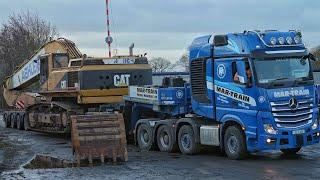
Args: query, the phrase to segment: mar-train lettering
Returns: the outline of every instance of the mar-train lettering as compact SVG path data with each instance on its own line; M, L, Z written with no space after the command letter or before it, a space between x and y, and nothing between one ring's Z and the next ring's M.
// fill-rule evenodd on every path
M253 106L256 106L256 104L255 100L251 97L246 95L229 89L219 86L215 85L215 92L217 93L228 97L239 101L242 102L249 104Z
M309 89L302 89L298 90L292 90L288 91L274 92L274 97L278 98L283 97L298 96L303 96L308 95L310 94Z

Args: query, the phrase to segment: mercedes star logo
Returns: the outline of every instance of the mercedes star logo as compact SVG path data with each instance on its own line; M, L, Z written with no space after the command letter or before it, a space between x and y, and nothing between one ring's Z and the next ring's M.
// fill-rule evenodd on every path
M298 107L298 102L296 98L291 98L289 101L289 106L291 110L296 110Z

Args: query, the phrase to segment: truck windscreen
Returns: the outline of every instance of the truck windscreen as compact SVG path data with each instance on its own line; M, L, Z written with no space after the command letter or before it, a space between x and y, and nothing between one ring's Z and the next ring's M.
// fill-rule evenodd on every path
M304 82L312 80L312 76L310 72L310 66L309 59L304 59L298 58L294 57L296 58L285 58L263 59L255 59L253 60L255 68L256 74L257 83L260 84L272 84L276 82L278 83L283 82Z

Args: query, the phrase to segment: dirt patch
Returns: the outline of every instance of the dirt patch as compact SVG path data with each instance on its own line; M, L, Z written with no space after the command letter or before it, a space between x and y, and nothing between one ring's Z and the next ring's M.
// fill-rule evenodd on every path
M25 165L23 167L27 169L45 169L58 168L62 168L73 167L75 164L72 162L54 157L49 156L45 155L36 155L32 160Z
M3 149L10 146L10 144L6 142L0 140L0 149Z

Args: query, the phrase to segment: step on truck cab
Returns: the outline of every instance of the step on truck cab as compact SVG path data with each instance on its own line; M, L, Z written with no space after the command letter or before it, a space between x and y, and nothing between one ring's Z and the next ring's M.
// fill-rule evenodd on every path
M297 152L304 146L311 145L319 142L318 102L310 62L312 58L302 42L301 32L297 31L279 32L281 31L245 31L241 33L230 33L226 35L206 36L196 38L189 47L190 73L190 85L186 84L182 87L151 87L147 88L135 87L130 87L130 93L125 99L131 111L125 115L131 117L129 123L139 145L141 149L150 149L155 143L161 151L173 151L177 145L183 154L195 154L199 149L200 145L208 145L219 146L231 159L242 159L250 152L269 150L280 150L286 154L292 154Z

